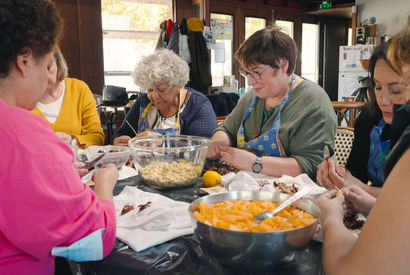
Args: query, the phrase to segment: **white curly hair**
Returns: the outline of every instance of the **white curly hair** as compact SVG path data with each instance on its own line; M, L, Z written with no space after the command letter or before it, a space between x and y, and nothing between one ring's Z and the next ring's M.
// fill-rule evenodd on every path
M157 82L166 82L171 87L184 87L189 80L189 67L186 61L171 50L163 49L155 51L153 54L145 56L138 62L132 74L133 79L135 84L139 86L142 92L146 92L153 87L153 84Z

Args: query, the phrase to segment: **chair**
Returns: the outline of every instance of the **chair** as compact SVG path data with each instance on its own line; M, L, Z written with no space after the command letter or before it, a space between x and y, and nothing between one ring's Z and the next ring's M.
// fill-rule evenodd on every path
M354 101L356 102L342 101L332 101L332 105L336 113L338 122L338 126L342 126L342 121L345 120L347 126L350 127L354 127L354 124L356 119L359 114L361 109L366 103L367 102L362 102Z
M348 158L351 151L354 138L354 129L349 127L344 127L338 126L336 131L335 140L335 159L340 165L344 166L346 163Z

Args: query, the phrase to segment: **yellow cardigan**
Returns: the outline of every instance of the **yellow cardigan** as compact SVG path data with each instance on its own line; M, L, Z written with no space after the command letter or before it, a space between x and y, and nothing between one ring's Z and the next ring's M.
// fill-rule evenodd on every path
M55 132L63 132L71 135L75 135L80 143L88 146L93 145L103 145L104 141L104 135L99 116L96 109L96 103L92 93L87 84L80 80L72 78L65 78L65 93L60 112L55 123L49 123ZM37 108L30 112L45 118L44 114Z

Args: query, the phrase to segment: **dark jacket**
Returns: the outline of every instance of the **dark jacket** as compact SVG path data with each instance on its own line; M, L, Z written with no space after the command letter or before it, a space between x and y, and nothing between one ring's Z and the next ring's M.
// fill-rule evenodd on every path
M386 179L395 165L399 160L404 153L410 148L410 101L408 101L403 105L395 105L394 108L393 122L391 128L391 141L390 146L391 150L388 156L387 156L384 168L384 178Z
M190 31L188 35L188 45L191 56L190 71L190 82L186 85L204 94L208 94L209 89L212 85L212 79L210 65L210 59L204 37L202 31Z

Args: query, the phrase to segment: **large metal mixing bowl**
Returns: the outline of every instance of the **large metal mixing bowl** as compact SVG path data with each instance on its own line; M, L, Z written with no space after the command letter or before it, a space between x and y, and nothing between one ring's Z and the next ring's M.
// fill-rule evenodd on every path
M275 232L243 232L224 229L205 224L196 220L192 215L199 207L200 202L212 204L226 200L258 200L262 201L267 200L280 203L287 199L289 195L279 192L257 191L232 191L229 192L210 195L200 198L191 203L189 210L192 219L196 234L203 246L213 254L224 264L236 269L256 271L274 269L291 257L294 252L301 250L310 242L317 227L317 221L305 227L292 230ZM307 212L318 219L320 215L320 210L311 200L303 198L294 203L293 205Z

